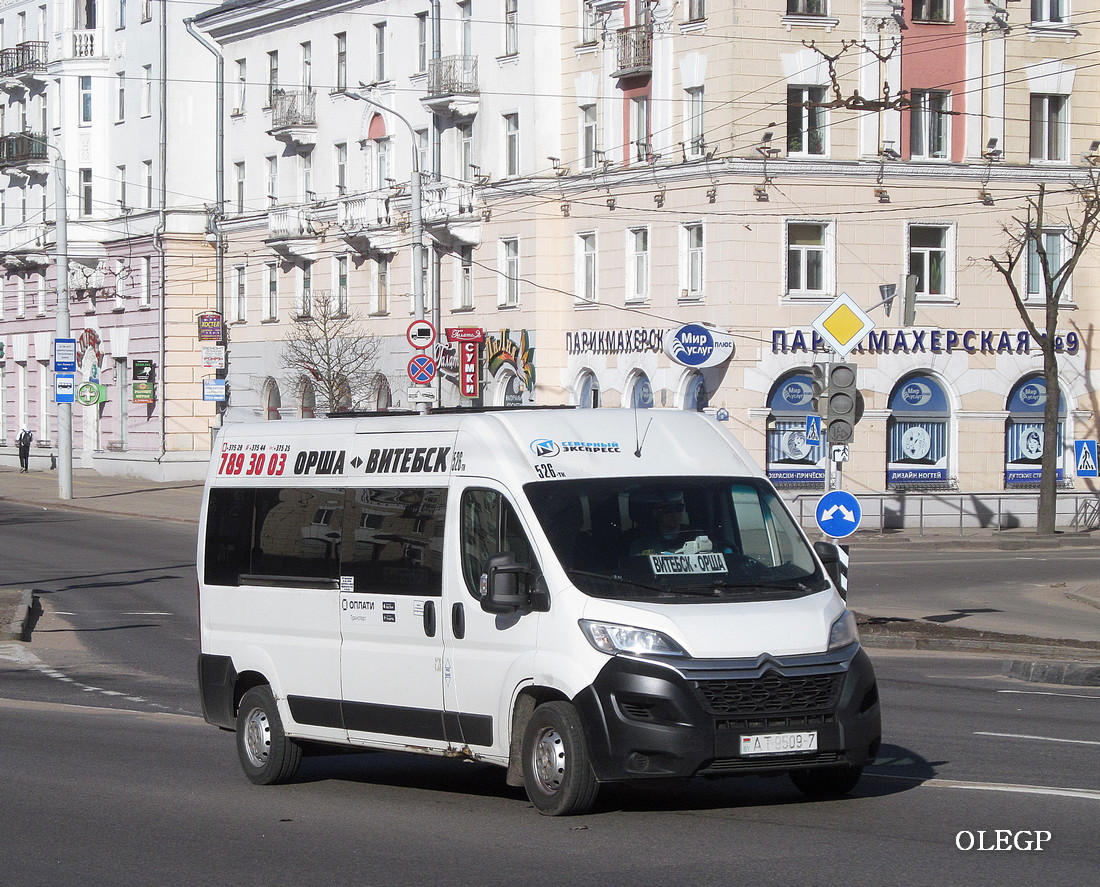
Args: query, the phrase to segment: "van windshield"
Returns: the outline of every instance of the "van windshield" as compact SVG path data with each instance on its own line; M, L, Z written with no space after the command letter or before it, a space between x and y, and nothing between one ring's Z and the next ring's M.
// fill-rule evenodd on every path
M798 597L824 590L829 585L792 517L769 485L754 478L693 477L611 478L548 481L528 484L524 489L561 565L581 591L594 597L696 603L702 600L751 600Z

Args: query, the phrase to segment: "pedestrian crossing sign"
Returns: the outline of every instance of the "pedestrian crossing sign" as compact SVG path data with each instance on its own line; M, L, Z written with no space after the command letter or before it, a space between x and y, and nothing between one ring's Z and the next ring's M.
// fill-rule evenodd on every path
M1099 476L1097 457L1097 440L1077 440L1075 444L1075 457L1076 473L1078 477L1090 477L1095 478Z

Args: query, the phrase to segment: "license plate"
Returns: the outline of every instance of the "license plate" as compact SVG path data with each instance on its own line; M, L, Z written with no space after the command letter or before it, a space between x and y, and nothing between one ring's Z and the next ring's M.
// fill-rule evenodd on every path
M794 754L815 752L818 748L818 736L817 731L742 735L740 746L741 756Z

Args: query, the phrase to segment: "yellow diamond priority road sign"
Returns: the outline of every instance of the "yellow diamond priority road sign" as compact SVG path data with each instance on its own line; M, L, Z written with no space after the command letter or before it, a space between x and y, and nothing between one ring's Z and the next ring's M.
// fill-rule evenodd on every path
M854 349L875 326L873 319L846 293L842 293L812 322L812 327L832 348L840 356L845 357Z

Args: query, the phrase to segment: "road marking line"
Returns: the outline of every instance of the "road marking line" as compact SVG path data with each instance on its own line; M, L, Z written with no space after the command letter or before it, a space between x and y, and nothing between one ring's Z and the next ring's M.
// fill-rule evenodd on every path
M1100 801L1100 791L1093 790L1010 784L970 782L965 781L886 774L867 773L866 776L883 779L904 780L918 783L922 786L967 790L1030 794L1094 800Z
M1084 694L1080 694L1060 693L1048 691L1034 691L1012 690L1006 690L1002 689L995 692L1006 694L1029 695L1040 695L1070 698L1079 698L1096 700L1100 700L1100 696Z
M1033 740L1048 741L1061 743L1100 746L1100 741L1068 739L1033 735L975 731L974 735L986 736L1000 738L1009 738Z
M172 613L164 612L155 612L152 611L148 612L126 612L121 615L127 616L172 616Z

